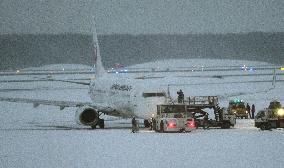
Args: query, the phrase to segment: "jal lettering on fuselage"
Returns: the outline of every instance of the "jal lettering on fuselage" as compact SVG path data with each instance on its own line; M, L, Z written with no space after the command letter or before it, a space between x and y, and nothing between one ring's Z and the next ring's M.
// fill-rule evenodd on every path
M125 85L113 84L110 89L113 90L127 91L131 91L132 87L133 86L127 85Z

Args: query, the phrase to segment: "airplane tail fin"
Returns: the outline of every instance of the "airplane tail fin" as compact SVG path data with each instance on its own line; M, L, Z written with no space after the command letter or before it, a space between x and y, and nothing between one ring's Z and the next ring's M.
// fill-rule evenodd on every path
M106 74L106 72L103 66L101 59L100 51L98 41L96 29L95 22L95 20L93 20L93 30L94 28L93 33L93 45L94 51L93 55L94 53L95 68L95 72L97 77L104 76L102 75Z

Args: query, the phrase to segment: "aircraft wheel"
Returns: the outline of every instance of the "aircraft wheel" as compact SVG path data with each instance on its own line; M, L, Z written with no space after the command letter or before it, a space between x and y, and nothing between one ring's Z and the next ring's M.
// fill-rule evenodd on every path
M261 130L266 130L266 125L264 124L263 123L260 127Z
M230 127L230 123L229 122L225 122L222 127L224 129L229 129Z
M199 121L198 123L197 121L195 127L196 125L196 129L198 129L199 125Z
M270 123L266 124L266 130L270 130L271 129L271 125L269 124Z

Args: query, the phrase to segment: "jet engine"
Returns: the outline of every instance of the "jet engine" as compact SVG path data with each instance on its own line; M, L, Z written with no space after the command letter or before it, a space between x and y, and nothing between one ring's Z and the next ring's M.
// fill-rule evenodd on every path
M93 108L89 106L83 106L79 108L78 108L76 112L76 122L79 124L87 125L89 126L93 126L97 125L97 124L99 121L99 115L97 111Z

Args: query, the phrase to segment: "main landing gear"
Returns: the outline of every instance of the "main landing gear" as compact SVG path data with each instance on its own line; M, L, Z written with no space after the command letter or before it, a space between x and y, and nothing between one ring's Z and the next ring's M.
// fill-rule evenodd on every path
M91 126L92 129L96 129L97 126L99 126L99 128L104 129L105 128L104 119L99 118L100 117L102 113L99 113L98 121L96 124Z

